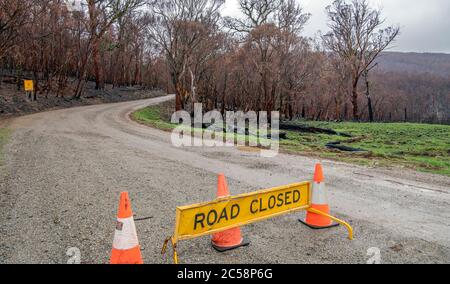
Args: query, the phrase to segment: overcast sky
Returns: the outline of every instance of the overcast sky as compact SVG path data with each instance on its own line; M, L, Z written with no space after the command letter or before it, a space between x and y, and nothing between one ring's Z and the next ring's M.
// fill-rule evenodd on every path
M400 25L401 29L401 34L391 50L395 51L412 52L433 52L450 53L450 0L370 0L374 7L382 8L383 12L383 16L387 19L386 23L392 25ZM299 0L306 12L311 13L312 17L309 22L304 33L307 36L313 37L319 30L325 32L328 30L326 20L325 7L331 4L334 0ZM226 0L224 11L224 15L229 16L235 16L240 14L237 4L239 0Z

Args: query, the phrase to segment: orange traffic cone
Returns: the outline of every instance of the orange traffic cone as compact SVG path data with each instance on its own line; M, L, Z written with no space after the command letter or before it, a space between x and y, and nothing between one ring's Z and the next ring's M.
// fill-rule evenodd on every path
M213 235L212 240L212 244L213 248L219 252L223 252L235 249L241 247L250 245L250 243L242 237L241 231L239 227L222 232ZM218 178L218 187L217 198L225 198L230 196L230 192L229 192L225 176L221 173Z
M113 245L112 253L110 261L110 264L143 264L143 262L135 225L130 201L128 192L122 192L120 198L118 218Z
M330 213L330 208L328 204L326 187L324 181L324 177L323 170L321 164L316 164L312 193L312 204L311 208L318 210L329 215ZM333 221L331 219L308 211L306 217L305 221L301 220L299 221L313 229L324 229L339 226L339 224L333 224Z

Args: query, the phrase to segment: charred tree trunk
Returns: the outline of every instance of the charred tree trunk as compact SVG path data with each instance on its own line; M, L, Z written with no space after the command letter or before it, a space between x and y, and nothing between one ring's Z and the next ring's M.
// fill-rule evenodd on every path
M352 98L353 116L354 121L359 121L360 117L359 116L358 97L358 79L354 79L352 87Z
M20 66L17 70L17 80L16 84L17 82L16 88L17 86L17 91L20 91L22 86L23 76L21 67Z
M183 106L183 102L181 101L183 101L180 93L177 90L176 97L176 102L175 109L176 111L180 111L184 109Z
M369 74L366 70L364 78L365 76L366 91L366 95L368 103L368 106L369 120L371 123L374 122L374 116L372 100L370 92L370 89Z
M93 46L92 45L93 65L94 73L96 85L96 89L103 89L104 87L103 70L100 65L101 65L100 50L100 38L98 34L97 27L97 13L96 4L94 0L88 0L89 17L90 31L91 35L91 39Z
M337 121L341 121L342 116L341 112L342 108L342 101L340 97L340 95L338 95L335 99L335 108L336 106L335 113L335 118Z
M93 59L94 73L96 85L96 89L99 90L104 89L104 82L103 69L101 68L100 47L100 40L96 37L95 36L93 47Z

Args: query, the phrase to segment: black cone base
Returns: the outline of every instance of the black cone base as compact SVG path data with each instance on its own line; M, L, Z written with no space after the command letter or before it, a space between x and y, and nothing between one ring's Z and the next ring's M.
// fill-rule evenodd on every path
M230 247L222 247L215 245L212 241L212 245L215 250L222 253L223 252L224 252L236 249L242 247L248 246L251 243L246 239L244 238L241 244L240 244L236 246Z
M316 226L315 226L308 224L304 221L302 220L300 220L298 221L310 228L314 230L320 230L332 228L340 226L340 224L336 223L329 226L322 227Z

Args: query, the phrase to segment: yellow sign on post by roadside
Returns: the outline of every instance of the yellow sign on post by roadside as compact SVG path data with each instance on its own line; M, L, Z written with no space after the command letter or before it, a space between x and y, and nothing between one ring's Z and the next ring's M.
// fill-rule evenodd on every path
M26 92L33 92L34 90L34 82L31 80L24 80L24 88Z

